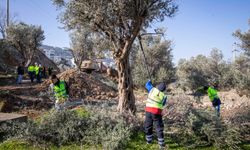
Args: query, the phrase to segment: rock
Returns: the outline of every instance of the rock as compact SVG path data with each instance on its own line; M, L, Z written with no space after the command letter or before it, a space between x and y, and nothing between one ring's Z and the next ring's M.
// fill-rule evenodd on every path
M101 96L99 95L94 97L97 99L101 99Z
M105 96L101 96L101 100L106 100L109 99Z

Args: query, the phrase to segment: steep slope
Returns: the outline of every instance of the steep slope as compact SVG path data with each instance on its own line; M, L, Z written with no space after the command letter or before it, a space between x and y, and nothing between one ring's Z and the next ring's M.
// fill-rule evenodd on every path
M22 55L6 41L2 39L0 41L0 72L11 73L9 72L14 72L16 68L24 59ZM51 66L52 67L57 71L59 71L59 70L55 63L44 55L40 50L37 50L34 56L32 63L36 62L43 65L47 67Z

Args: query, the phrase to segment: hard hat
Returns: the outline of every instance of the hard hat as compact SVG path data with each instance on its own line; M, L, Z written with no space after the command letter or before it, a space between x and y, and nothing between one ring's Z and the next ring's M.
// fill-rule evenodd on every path
M158 88L161 92L162 90L162 92L166 90L166 84L162 82L158 85L157 89Z

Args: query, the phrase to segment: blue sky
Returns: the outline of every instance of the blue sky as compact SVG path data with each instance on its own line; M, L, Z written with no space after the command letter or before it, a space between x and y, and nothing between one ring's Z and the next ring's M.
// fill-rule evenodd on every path
M240 29L245 32L249 29L248 20L250 17L250 0L177 0L179 7L179 11L174 18L167 19L163 22L154 24L151 28L163 27L167 27L167 39L173 40L173 49L174 61L176 62L181 58L189 58L198 54L209 55L211 49L216 47L222 51L226 59L232 58L233 43L238 40L231 35L235 30ZM10 8L12 14L17 13L17 20L23 21L29 24L41 25L45 33L46 38L43 44L62 47L69 47L69 40L68 33L58 27L64 26L58 22L57 18L58 12L50 0L10 0ZM6 0L0 0L0 7L4 9Z

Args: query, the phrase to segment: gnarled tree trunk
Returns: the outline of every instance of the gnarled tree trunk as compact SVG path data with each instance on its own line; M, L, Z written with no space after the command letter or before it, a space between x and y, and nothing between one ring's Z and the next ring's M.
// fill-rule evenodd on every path
M119 101L118 106L117 108L119 112L130 111L130 112L135 113L136 111L135 103L135 99L133 91L133 83L131 73L131 71L128 58L123 58L125 59L118 60L116 61L118 69L118 85Z

